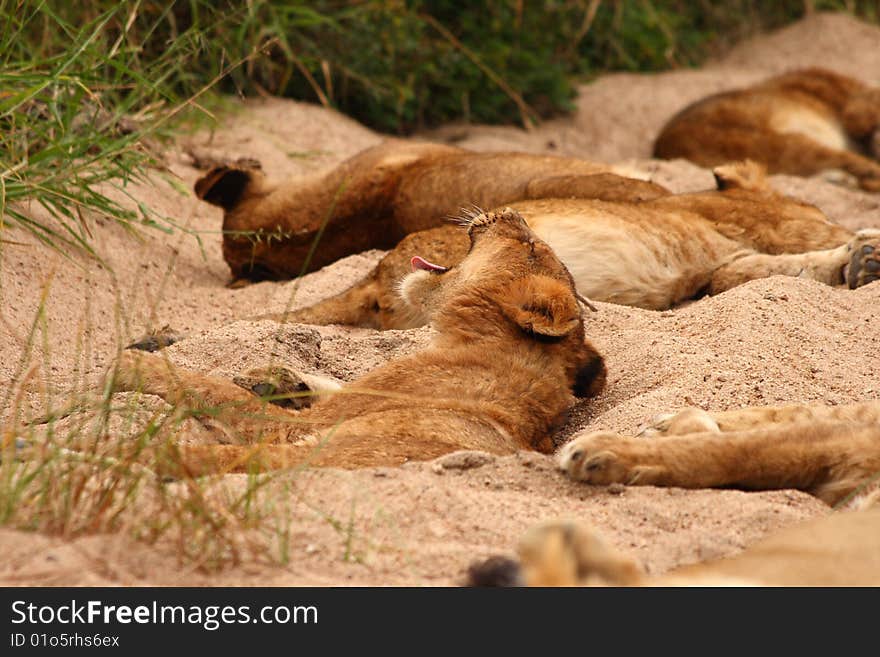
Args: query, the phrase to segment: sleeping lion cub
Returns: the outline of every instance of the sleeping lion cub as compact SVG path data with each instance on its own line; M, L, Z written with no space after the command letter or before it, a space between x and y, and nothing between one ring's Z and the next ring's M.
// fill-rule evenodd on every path
M268 182L257 164L243 162L213 168L195 183L196 196L223 209L223 254L235 280L287 279L315 270L348 255L374 248L389 249L410 233L442 225L445 216L456 213L467 204L491 209L522 199L564 196L608 199L650 197L666 192L659 185L614 175L616 168L579 159L521 153L478 153L446 145L389 140L361 152L325 174L316 177L295 179L278 185Z
M761 541L735 556L679 568L657 577L647 577L636 562L612 549L594 530L575 522L555 521L533 528L519 543L519 563L497 557L470 567L471 584L484 585L574 586L578 585L657 586L773 585L846 586L880 585L880 448L880 400L842 406L795 405L776 407L757 407L711 414L696 408L658 417L639 437L623 437L601 431L575 438L559 450L559 466L573 479L594 484L617 483L691 488L732 487L749 490L795 488L811 493L827 503L849 509L784 530Z
M583 321L571 276L549 247L537 238L517 212L505 210L473 216L466 224L471 249L459 265L449 269L422 267L408 276L400 286L403 299L430 315L437 334L429 347L416 354L395 359L298 412L269 405L230 382L176 369L159 356L127 352L119 362L113 382L116 391L135 390L158 395L221 428L239 445L176 446L146 457L155 457L160 471L186 475L288 467L301 464L350 468L400 464L410 460L428 460L462 448L501 454L527 449L548 452L552 449L551 435L577 397L594 396L604 387L605 370L602 358L585 338Z
M810 68L786 73L749 88L712 95L687 107L671 119L662 130L654 145L654 156L663 159L684 158L703 166L711 167L733 160L748 158L765 164L771 173L811 175L831 170L844 172L857 180L860 187L871 192L880 190L880 88L872 88L854 79L820 68Z
M818 208L777 193L768 184L761 166L747 162L715 168L719 190L678 195L664 194L634 202L623 197L621 192L634 187L616 188L622 197L616 202L575 198L525 200L510 206L522 214L536 235L546 242L571 271L578 291L589 299L661 310L706 293L716 294L753 279L778 274L807 277L829 285L845 285L854 288L880 278L880 231L865 231L855 234L829 221ZM467 240L451 225L411 234L381 260L371 273L349 290L310 307L282 315L262 316L271 319L317 324L346 324L382 329L401 329L423 325L427 318L402 302L395 289L417 254L430 261L457 262L466 254Z
M472 566L469 572L470 584L480 586L873 586L880 585L880 507L866 510L835 513L776 532L733 556L676 568L659 576L648 576L635 560L613 548L593 529L580 523L569 521L548 522L528 530L518 546L518 561L496 557Z

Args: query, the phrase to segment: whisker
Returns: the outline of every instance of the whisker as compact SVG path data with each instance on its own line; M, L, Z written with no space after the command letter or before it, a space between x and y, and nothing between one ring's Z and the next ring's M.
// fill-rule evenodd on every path
M462 207L457 215L447 215L448 220L452 221L463 227L468 227L472 225L477 218L484 214L483 210L475 204L471 204L470 207Z
M598 312L598 308L586 297L575 291L575 296L579 302L580 302L589 309L593 312Z

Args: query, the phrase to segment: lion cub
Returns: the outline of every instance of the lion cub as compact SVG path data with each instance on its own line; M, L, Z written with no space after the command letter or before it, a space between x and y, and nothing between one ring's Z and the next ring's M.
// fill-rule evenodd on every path
M590 527L573 521L553 521L534 527L525 534L518 547L518 561L497 557L471 566L469 576L471 585L543 586L880 586L880 507L868 510L835 513L785 529L757 542L734 556L676 568L659 576L648 576L635 560L617 551Z
M576 522L553 521L531 529L519 543L519 562L497 557L470 567L470 580L473 585L583 586L739 586L855 586L880 585L880 443L880 400L841 406L802 405L759 407L713 413L694 408L656 418L640 437L624 437L602 431L577 437L559 449L559 467L575 480L596 484L617 483L691 488L732 487L750 490L796 488L813 494L826 503L849 509L796 526L765 538L736 556L678 568L658 577L648 577L636 562L613 549L592 529Z
M593 200L581 198L524 200L511 205L522 214L536 235L548 244L572 273L578 291L590 299L661 310L703 294L716 294L753 279L779 274L810 278L826 284L856 287L880 278L880 231L863 231L857 235L831 222L818 208L775 192L768 184L762 166L747 161L715 168L718 190L686 194L660 194L650 199ZM411 328L425 323L426 319L401 301L395 287L408 270L411 258L417 254L447 263L459 261L467 251L467 240L451 225L410 234L362 280L345 292L304 309L281 315L264 316L272 319L317 324L339 323L382 329Z
M712 95L682 110L664 126L654 145L654 156L660 158L685 158L703 166L711 167L733 160L748 158L765 164L771 172L806 176L829 171L842 171L856 179L861 188L871 191L880 191L880 115L880 88L872 88L854 79L820 68L809 68L786 73L749 88Z
M226 381L176 369L159 356L126 353L118 364L113 383L116 390L135 390L158 395L225 429L225 438L241 441L239 445L178 446L157 455L159 470L188 474L282 468L304 463L345 468L398 465L410 460L428 460L456 450L469 449L501 454L527 449L549 452L552 448L551 435L577 397L595 396L604 386L605 368L602 358L585 338L583 322L570 273L546 244L537 238L518 213L510 209L471 217L466 226L471 249L459 265L448 269L416 258L414 271L400 285L404 301L430 317L437 334L430 346L422 352L393 360L299 412L270 405Z
M574 196L590 198L650 198L667 191L648 182L612 175L616 168L572 158L516 153L478 153L445 145L389 140L361 152L325 174L316 177L291 180L278 185L268 183L258 165L243 162L213 168L195 183L196 196L223 209L223 254L235 280L288 279L313 271L348 255L375 248L389 249L410 233L442 225L446 216L458 213L463 206L494 208L519 200L552 196Z

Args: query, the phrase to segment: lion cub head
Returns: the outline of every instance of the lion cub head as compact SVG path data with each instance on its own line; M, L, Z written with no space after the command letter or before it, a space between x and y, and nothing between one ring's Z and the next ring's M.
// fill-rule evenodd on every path
M473 213L461 220L470 240L470 248L464 259L454 268L446 268L415 255L411 261L413 271L401 281L399 291L410 311L424 323L430 322L441 335L452 341L468 343L480 342L488 348L513 349L521 346L532 352L544 350L550 358L563 357L571 389L577 397L596 395L604 387L605 367L602 358L585 338L583 316L571 274L548 245L535 235L518 212L506 207L502 211Z

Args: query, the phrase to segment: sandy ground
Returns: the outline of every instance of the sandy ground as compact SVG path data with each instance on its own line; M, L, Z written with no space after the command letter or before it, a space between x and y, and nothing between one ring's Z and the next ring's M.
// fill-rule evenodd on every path
M230 276L220 253L220 211L177 189L191 186L199 174L186 150L194 147L223 157L257 157L272 178L319 173L382 138L344 116L319 107L278 99L243 103L222 119L214 131L184 136L166 153L169 171L149 184L130 184L127 191L162 216L172 217L182 229L169 234L145 227L137 236L100 217L89 224L102 261L61 257L11 228L3 236L26 245L0 244L0 378L6 391L24 383L21 416L30 418L62 405L72 390L95 383L121 347L147 330L168 324L189 337L168 349L169 358L181 365L227 377L274 361L348 381L397 354L417 349L430 338L430 328L385 333L337 327L279 326L242 318L308 304L340 291L366 273L381 255L380 251L352 256L296 282L256 284L236 291L224 287ZM563 515L594 523L618 546L641 559L652 572L733 552L779 527L829 511L819 501L795 491L760 493L639 488L614 491L570 483L554 470L552 459L534 453L465 461L451 457L435 462L353 472L329 470L278 474L262 493L274 503L270 525L286 528L261 539L273 548L220 571L206 572L178 560L173 545L137 543L124 532L68 539L0 528L0 584L71 584L444 585L458 583L471 560L511 551L522 531L535 522ZM853 292L775 276L672 311L651 312L604 303L589 319L588 334L607 359L610 385L602 396L576 406L558 439L598 428L630 433L652 415L686 405L715 409L783 402L847 403L876 397L880 282ZM798 66L820 64L866 80L880 70L880 30L841 16L820 15L741 45L723 59L699 70L650 75L610 75L582 87L577 113L527 132L515 128L450 126L423 136L482 150L524 150L564 154L613 163L625 162L678 192L711 187L711 173L684 162L649 161L652 139L668 117L698 97ZM880 197L816 181L777 176L773 186L818 205L833 219L850 228L880 227ZM44 293L44 322L38 322L35 348L24 350ZM246 485L245 477L229 476L217 485L234 491Z

